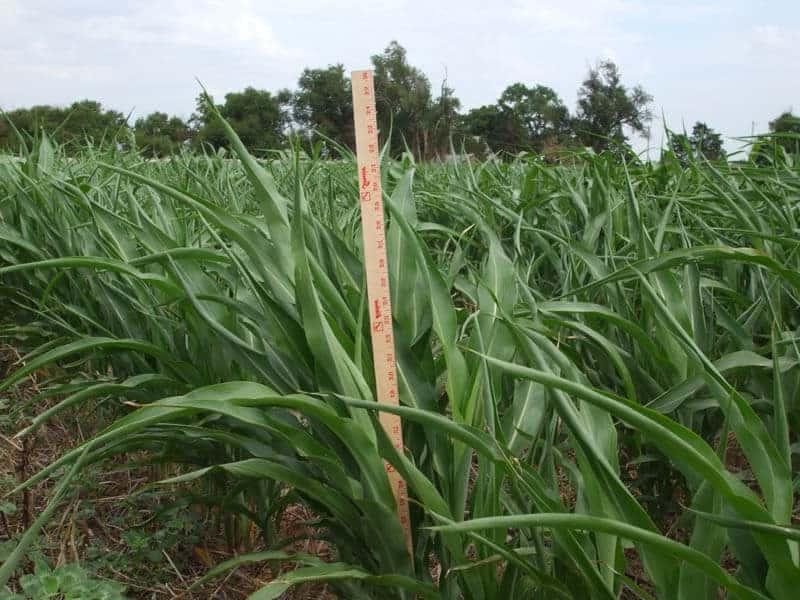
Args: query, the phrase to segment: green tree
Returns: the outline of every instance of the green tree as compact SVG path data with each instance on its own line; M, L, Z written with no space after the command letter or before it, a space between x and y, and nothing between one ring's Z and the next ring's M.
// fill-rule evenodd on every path
M14 130L15 129L25 137L30 138L38 131L43 130L52 135L64 122L67 117L68 112L66 108L43 105L38 105L28 108L20 108L4 114L4 118L0 119L0 148L16 151L19 147L19 140Z
M284 147L286 140L286 129L290 122L289 111L292 95L288 90L282 90L275 94L268 91L248 87L243 91L226 94L224 104L217 106L222 115L231 125L250 152L258 154L267 150ZM228 142L221 125L211 114L203 95L197 98L197 111L191 119L196 128L195 143L199 145L208 144L214 148L227 147Z
M343 65L338 64L322 69L305 69L298 81L298 88L292 99L294 121L308 132L315 131L351 149L355 149L352 96L350 79L346 75Z
M453 89L447 86L444 81L439 97L428 107L425 123L426 135L428 142L428 155L424 158L442 158L450 152L453 135L457 132L460 117L459 112L461 105L460 101L455 95Z
M14 110L6 114L6 121L10 121L23 136L29 138L33 136L39 131L45 131L60 144L84 143L87 139L99 143L113 140L121 130L127 127L124 115L117 111L104 109L99 101L83 100L72 103L69 107L58 107L47 105L42 105ZM18 148L19 140L7 122L0 131L0 146L14 150Z
M154 112L142 118L137 119L134 126L135 137L137 146L147 154L157 157L165 156L177 152L180 148L190 137L189 125L177 116L170 117L164 112Z
M104 109L99 101L83 100L72 104L69 108L67 118L61 130L60 141L67 142L78 141L83 142L86 138L97 142L114 138L120 130L127 126L125 115L117 111Z
M555 91L548 87L541 85L529 87L521 83L514 83L505 89L495 105L484 106L470 111L463 119L466 135L478 137L492 152L505 152L513 154L522 151L542 153L549 148L568 142L571 135L569 111Z
M465 150L481 154L487 152L504 152L514 154L525 149L527 141L523 125L512 111L507 107L503 107L497 104L483 106L470 110L462 119L462 126L465 136Z
M0 114L0 150L10 150L8 149L16 148L17 144L12 142L14 135L12 130L7 120Z
M704 123L697 121L693 127L691 134L671 134L670 139L670 148L676 157L682 165L686 165L693 159L703 158L709 160L717 160L724 159L726 155L723 146L722 136Z
M709 127L703 122L696 122L693 127L690 139L690 143L696 154L710 160L718 160L725 158L725 153L723 146L722 136Z
M556 139L569 134L569 112L567 108L553 89L542 85L528 87L521 83L515 83L505 89L498 102L501 108L508 109L513 115L516 123L523 128L527 144L531 149L540 152L548 139Z
M590 70L578 91L578 106L575 128L584 144L599 152L608 149L611 145L618 146L628 141L623 128L627 127L637 133L647 133L647 124L652 118L649 108L652 98L640 85L629 91L621 82L621 77L617 66L611 61L601 61L596 68Z
M408 63L406 50L397 41L392 41L382 54L372 56L375 80L378 126L384 142L391 129L390 150L392 154L397 155L403 152L407 143L417 158L424 158L430 155L429 119L428 113L431 106L431 89L429 80L421 71Z
M769 127L776 142L784 148L787 152L795 154L800 154L800 117L795 116L792 112L788 111L783 113L774 120L769 123Z

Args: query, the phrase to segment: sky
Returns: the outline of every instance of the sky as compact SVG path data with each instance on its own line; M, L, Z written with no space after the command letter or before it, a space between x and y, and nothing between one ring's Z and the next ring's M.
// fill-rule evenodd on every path
M659 0L518 0L500 1L445 0L424 2L405 0L261 0L165 0L150 2L0 0L0 107L6 110L38 104L66 105L83 98L99 100L103 105L136 116L159 110L187 118L193 110L201 81L217 99L248 86L272 90L294 87L303 68L343 63L347 69L363 68L394 39L407 48L409 61L427 74L436 91L445 77L466 109L495 102L506 86L516 81L553 87L573 111L579 85L590 67L603 58L616 61L626 85L640 84L654 96L651 140L634 140L637 148L658 147L663 139L662 117L672 130L690 129L694 121L704 121L725 136L728 149L737 146L731 139L766 130L771 119L789 109L800 111L800 0Z

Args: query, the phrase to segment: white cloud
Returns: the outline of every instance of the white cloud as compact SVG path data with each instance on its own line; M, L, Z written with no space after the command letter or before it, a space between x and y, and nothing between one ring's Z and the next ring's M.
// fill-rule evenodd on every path
M10 24L11 20L16 17L19 9L19 3L15 0L0 0L0 18L4 24Z
M267 18L259 12L257 3L250 0L205 0L201 2L192 2L185 0L174 0L157 6L141 4L131 13L123 15L100 15L82 19L81 24L82 33L90 39L107 40L134 45L155 44L165 46L200 47L244 51L262 57L286 57L294 54L290 49L280 42Z
M161 110L188 116L198 91L196 74L216 96L251 85L272 90L294 86L302 69L340 62L348 68L363 67L394 38L407 48L410 62L427 73L436 88L445 72L466 109L494 102L505 87L514 81L549 85L573 108L577 89L589 68L600 58L611 58L619 65L625 85L640 84L655 96L657 116L663 109L672 126L704 120L727 135L748 134L753 120L763 124L800 97L800 80L789 76L800 62L800 18L793 0L772 0L769 12L747 0L501 0L493 4L481 0L290 0L280 1L246 0L153 0L137 2L109 2L105 0L0 0L0 22L4 26L0 52L0 106L7 108L42 103L68 104L77 98L92 97L123 111L134 105L142 112ZM782 16L778 19L764 21L765 14Z
M568 0L556 1L551 0L534 2L523 0L515 0L513 4L512 13L515 17L524 19L540 28L550 31L571 32L575 33L596 31L609 29L609 20L638 10L637 4L628 0L599 0L587 3L576 0Z
M754 28L751 38L751 42L755 47L772 51L787 51L792 53L796 53L800 47L800 29L795 29L773 25L761 25Z

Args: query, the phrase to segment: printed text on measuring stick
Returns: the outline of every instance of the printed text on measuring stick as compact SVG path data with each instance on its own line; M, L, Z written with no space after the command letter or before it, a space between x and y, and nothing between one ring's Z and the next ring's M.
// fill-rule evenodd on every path
M377 398L378 403L396 406L399 402L397 383L391 302L385 240L384 217L380 171L380 159L372 71L353 71L352 82L360 203L368 302L370 317ZM407 548L411 553L411 536L406 485L399 473L387 462L385 466L397 506L399 520L403 529ZM403 452L402 424L399 416L386 412L380 412L380 422L398 452Z

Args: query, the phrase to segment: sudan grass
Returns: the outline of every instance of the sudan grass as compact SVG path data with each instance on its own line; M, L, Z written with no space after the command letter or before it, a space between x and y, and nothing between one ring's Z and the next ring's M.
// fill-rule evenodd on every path
M305 502L320 518L320 530L335 549L335 563L298 555L298 570L271 583L252 598L274 598L296 583L325 580L345 598L423 597L460 598L613 598L650 589L663 598L716 598L720 585L736 598L793 598L800 581L796 533L791 528L795 501L792 463L800 394L800 278L800 171L789 161L768 166L692 164L684 169L668 155L658 164L622 164L607 156L580 156L568 167L529 161L414 165L409 158L384 163L390 269L406 453L396 453L378 425L371 365L354 160L326 162L288 153L257 163L228 131L237 160L188 155L147 163L134 154L91 151L69 162L43 137L21 162L0 165L0 284L19 325L5 331L28 345L27 365L0 383L6 391L30 371L57 362L66 374L49 389L62 400L42 410L18 436L31 435L55 414L86 403L127 400L116 420L86 446L72 449L20 487L26 487L82 460L93 464L133 450L174 466L169 483L205 496L234 521L252 523L261 533L261 553L241 557L212 573L280 554L273 522L290 501ZM413 501L414 556L408 558L384 469L384 459L405 475ZM629 546L640 557L647 580L636 585L625 573ZM725 452L732 435L745 459L734 465ZM723 552L737 559L733 573L718 568ZM665 535L677 523L686 534L680 541ZM678 493L691 512L665 495Z

